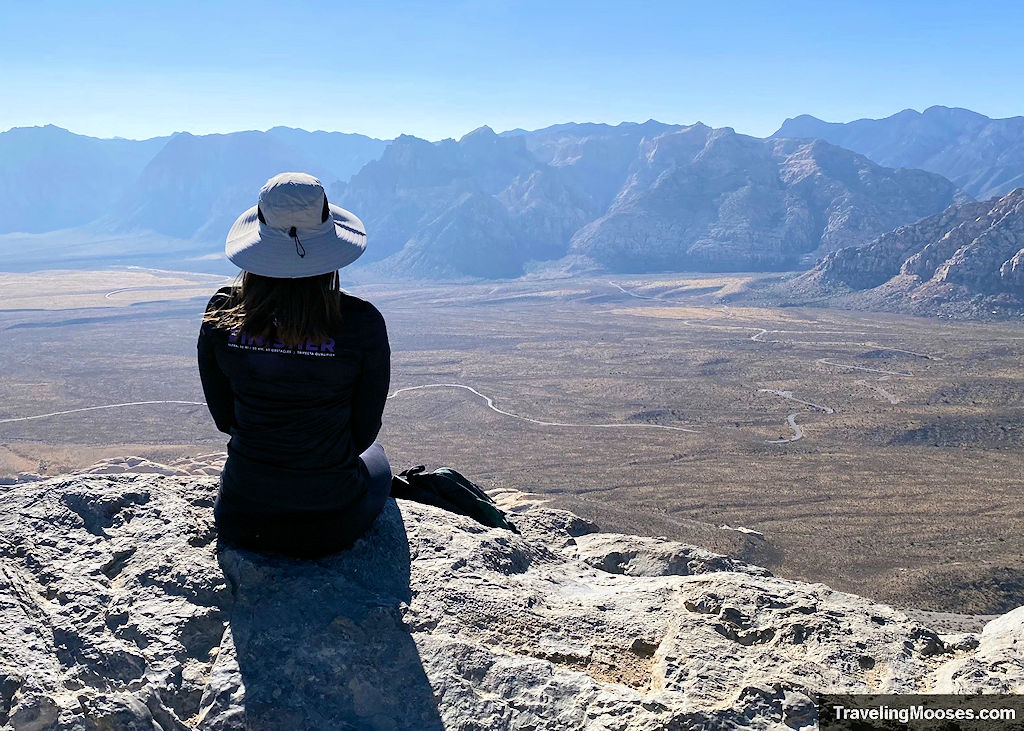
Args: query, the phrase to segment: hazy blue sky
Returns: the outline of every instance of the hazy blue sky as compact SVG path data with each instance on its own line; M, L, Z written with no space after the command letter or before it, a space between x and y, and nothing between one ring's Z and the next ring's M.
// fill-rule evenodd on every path
M698 121L761 136L773 132L786 117L806 112L833 121L888 115L907 107L962 106L996 117L1024 114L1023 4L900 0L885 2L602 2L598 1L386 2L280 1L180 2L48 0L18 3L3 0L0 15L0 128L50 123L95 136L147 137L184 129L197 133L267 128L279 124L390 137L405 132L433 139L460 135L485 123L499 130L569 121Z

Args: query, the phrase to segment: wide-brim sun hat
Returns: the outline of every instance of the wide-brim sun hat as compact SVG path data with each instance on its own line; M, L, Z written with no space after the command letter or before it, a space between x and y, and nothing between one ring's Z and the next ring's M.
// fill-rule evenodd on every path
M315 177L305 173L285 172L271 178L260 188L258 204L241 213L226 236L225 251L228 259L241 269L259 275L278 278L300 278L329 273L351 264L365 251L366 235L364 224L352 213L328 202L322 183Z

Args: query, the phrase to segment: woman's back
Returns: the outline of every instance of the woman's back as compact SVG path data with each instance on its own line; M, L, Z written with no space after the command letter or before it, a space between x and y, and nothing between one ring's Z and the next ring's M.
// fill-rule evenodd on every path
M248 511L341 509L358 497L357 456L372 444L380 428L380 414L388 391L390 355L385 322L373 304L340 292L341 324L325 340L304 342L292 348L272 337L253 336L204 323L199 337L200 371L212 410L222 401L214 420L231 436L223 478L223 500ZM223 288L209 301L208 312L229 306L231 289ZM219 384L226 397L219 399L214 394Z

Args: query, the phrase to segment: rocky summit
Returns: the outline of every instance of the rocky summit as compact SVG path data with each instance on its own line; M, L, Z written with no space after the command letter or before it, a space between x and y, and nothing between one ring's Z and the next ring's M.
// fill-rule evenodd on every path
M211 516L217 477L183 474L176 468L165 471L79 474L5 486L0 526L0 723L11 729L568 729L810 728L815 722L816 691L997 693L1024 692L1024 607L991 621L980 633L941 635L893 608L816 584L779 579L764 569L676 542L608 533L570 513L521 502L513 516L519 535L419 504L391 501L371 532L350 551L310 563L219 547Z

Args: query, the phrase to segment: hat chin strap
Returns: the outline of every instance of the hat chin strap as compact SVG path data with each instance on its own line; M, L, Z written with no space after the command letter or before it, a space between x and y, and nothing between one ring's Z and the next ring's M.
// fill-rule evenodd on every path
M301 258L305 258L304 257L306 253L297 234L297 230L295 226L292 226L289 231L289 236L293 238L295 244L296 252Z

